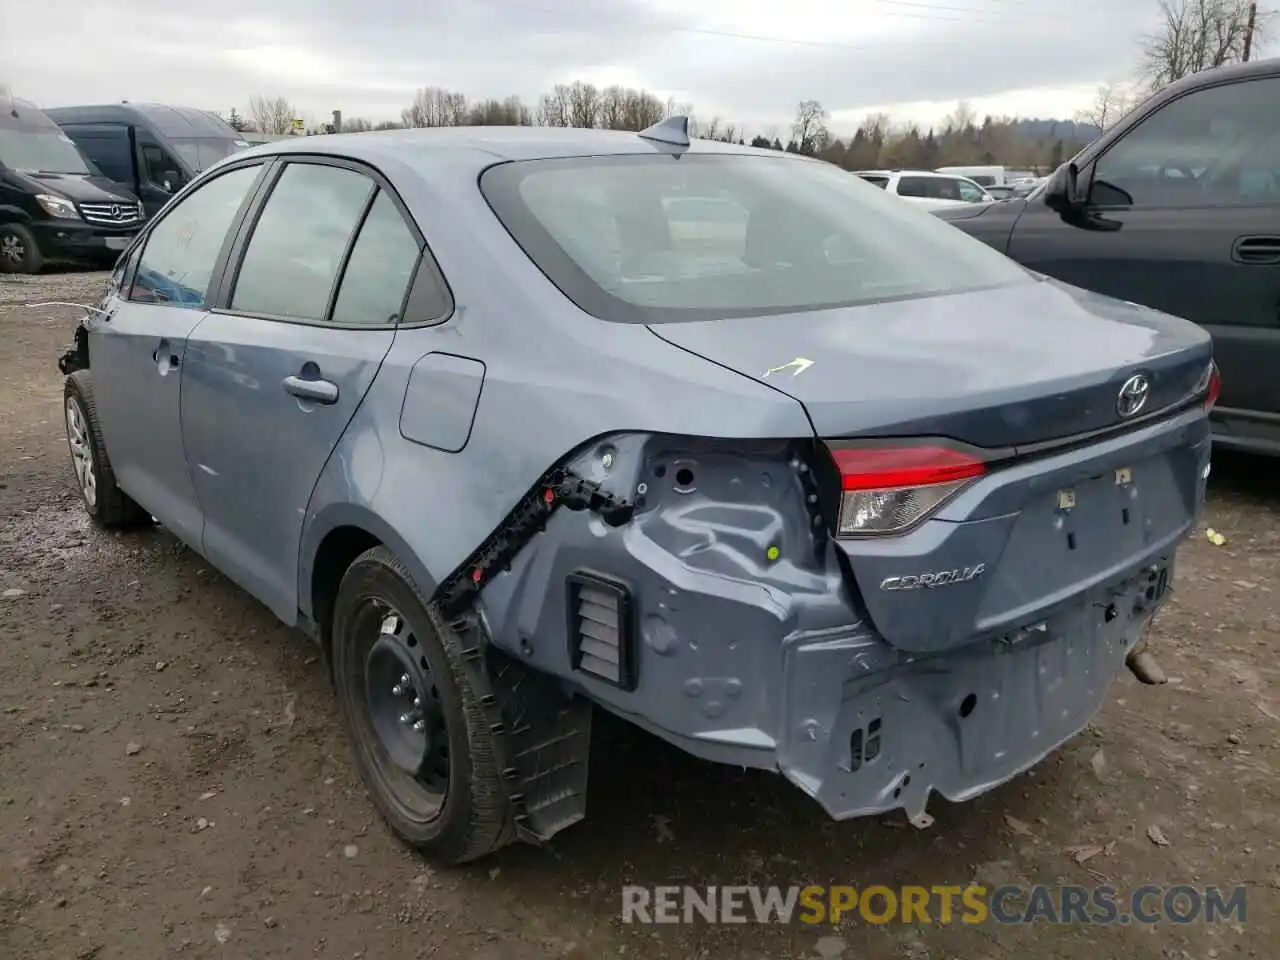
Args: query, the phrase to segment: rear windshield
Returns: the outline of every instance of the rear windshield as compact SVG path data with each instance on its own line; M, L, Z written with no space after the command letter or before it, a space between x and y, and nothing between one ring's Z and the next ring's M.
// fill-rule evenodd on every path
M956 293L1029 281L1029 275L1013 261L930 214L826 163L747 155L660 154L509 162L492 167L481 177L481 189L500 220L538 267L578 306L597 317L611 321L654 323L803 311Z

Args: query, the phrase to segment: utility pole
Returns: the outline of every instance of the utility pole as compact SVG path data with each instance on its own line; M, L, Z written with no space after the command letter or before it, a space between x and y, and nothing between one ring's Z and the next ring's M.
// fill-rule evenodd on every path
M1247 25L1243 51L1243 61L1248 62L1251 54L1253 38L1255 32L1257 8L1256 0L1249 4Z

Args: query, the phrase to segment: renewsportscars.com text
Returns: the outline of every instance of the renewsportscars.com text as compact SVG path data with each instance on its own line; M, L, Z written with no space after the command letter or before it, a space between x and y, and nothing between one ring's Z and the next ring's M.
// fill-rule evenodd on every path
M622 892L622 922L643 924L710 923L835 924L845 916L873 924L901 923L1024 924L1036 923L1093 925L1246 922L1246 888L1151 884L1124 893L1111 886L942 886L803 886L784 887L728 886L697 888L685 886L626 886Z

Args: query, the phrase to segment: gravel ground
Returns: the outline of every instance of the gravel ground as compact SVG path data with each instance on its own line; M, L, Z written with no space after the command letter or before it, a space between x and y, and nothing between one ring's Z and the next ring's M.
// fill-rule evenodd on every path
M445 957L463 960L624 957L732 960L820 957L928 959L1273 957L1280 933L1279 697L1273 638L1280 623L1280 468L1265 461L1217 459L1206 523L1227 536L1217 547L1200 531L1182 550L1177 593L1154 627L1154 648L1172 680L1166 687L1140 687L1125 673L1092 726L1028 774L966 805L930 804L937 823L919 832L895 818L835 824L780 778L698 763L643 735L623 732L593 756L589 817L545 850L513 848L465 870L437 872L397 844L376 819L358 782L315 651L163 531L111 536L88 526L73 488L62 424L56 355L71 338L76 309L21 307L37 300L94 300L102 273L0 279L0 958L301 957ZM624 884L778 884L1099 883L1127 890L1145 883L1247 885L1246 923L1138 926L875 926L850 917L839 927L621 924L619 891ZM1072 852L1088 845L1103 848L1080 864Z

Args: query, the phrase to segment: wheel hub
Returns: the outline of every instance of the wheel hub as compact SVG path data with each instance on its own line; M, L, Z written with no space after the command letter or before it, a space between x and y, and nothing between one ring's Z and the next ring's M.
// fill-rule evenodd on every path
M74 468L83 495L88 506L92 508L96 503L96 474L86 417L75 399L69 398L66 403L67 434Z
M417 642L401 617L393 613L384 618L377 638L369 649L365 663L366 701L372 726L387 756L394 765L426 786L443 791L448 783L448 737L438 692Z
M20 262L25 256L25 247L20 238L11 234L0 237L0 252L7 259L15 263Z

